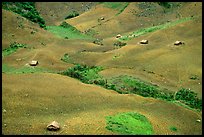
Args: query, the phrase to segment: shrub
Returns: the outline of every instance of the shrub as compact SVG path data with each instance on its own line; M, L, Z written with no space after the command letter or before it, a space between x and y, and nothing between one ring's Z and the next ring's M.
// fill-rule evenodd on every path
M175 100L180 100L186 104L187 105L193 108L200 109L201 111L202 107L202 100L197 97L197 93L196 93L189 89L182 88L176 93L175 98Z
M77 11L72 11L69 15L65 17L65 19L69 19L80 15L79 14Z
M170 129L172 131L177 131L177 128L173 126L171 126Z
M61 60L65 62L69 62L70 61L70 57L69 57L68 53L65 53L61 59Z
M190 79L195 80L199 80L198 76L196 75L194 75L190 77Z
M99 45L103 45L102 40L103 39L96 39L92 42L95 44Z
M169 2L158 2L158 4L166 8L171 8L172 6L173 5Z
M119 41L118 41L113 44L113 45L117 47L122 47L126 45L126 43Z
M71 77L76 78L80 80L84 83L93 84L95 80L96 84L98 81L98 84L103 84L103 80L97 81L96 79L100 78L100 75L97 73L103 69L101 67L93 66L90 67L86 65L82 65L78 64L74 66L75 67L70 68L67 70L61 73L61 74L66 75Z
M60 24L60 27L67 28L71 29L71 31L80 32L80 31L76 29L76 28L64 21Z

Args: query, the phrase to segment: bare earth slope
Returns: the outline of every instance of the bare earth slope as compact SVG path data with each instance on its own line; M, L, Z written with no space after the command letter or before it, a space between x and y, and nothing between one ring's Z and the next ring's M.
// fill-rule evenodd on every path
M3 74L3 86L2 109L6 109L6 111L3 115L2 125L3 129L3 134L53 134L45 130L46 125L51 121L54 120L58 121L62 127L61 132L56 132L56 134L113 134L105 129L105 116L115 114L119 112L125 112L132 111L140 113L146 116L150 121L155 131L155 134L201 134L202 124L195 121L201 117L201 115L177 105L150 98L146 98L135 95L122 95L110 90L106 90L97 86L84 84L72 78L55 74L23 74L19 75L13 74ZM171 126L175 126L178 128L178 132L173 132L168 128Z

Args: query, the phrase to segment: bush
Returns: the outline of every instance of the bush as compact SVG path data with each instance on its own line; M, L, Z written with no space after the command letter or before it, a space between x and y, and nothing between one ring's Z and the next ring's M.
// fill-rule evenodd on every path
M201 111L202 107L202 100L197 97L197 93L196 93L189 89L182 88L176 93L175 98L175 100L180 100L186 104L187 105L193 108L200 109Z
M70 61L70 57L69 57L68 53L65 53L63 57L60 59L65 62L69 62Z
M169 128L171 129L169 130L173 131L177 131L177 128L173 126Z
M158 4L166 8L171 8L172 6L173 5L169 2L158 2Z
M99 45L103 45L102 40L103 39L96 39L92 42L95 44Z
M71 25L64 21L60 24L60 27L67 28L71 29L71 31L80 32L81 34L81 32Z
M113 44L113 45L118 47L122 47L126 45L126 43L118 41Z
M78 64L74 66L75 67L70 68L67 70L61 73L61 74L66 75L71 77L76 78L80 80L84 83L91 84L93 84L95 80L95 83L102 84L105 82L102 80L97 81L98 78L100 78L99 74L97 73L103 69L101 67L93 66L90 67L86 65L82 65Z
M66 17L65 18L65 19L69 19L80 15L79 14L77 11L73 11Z

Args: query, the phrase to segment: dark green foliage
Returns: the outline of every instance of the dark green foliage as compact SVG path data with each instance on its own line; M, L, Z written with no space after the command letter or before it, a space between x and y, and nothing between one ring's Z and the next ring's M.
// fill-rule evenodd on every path
M104 82L100 77L98 73L98 72L102 70L102 68L101 67L93 66L90 67L86 65L82 65L78 64L74 66L75 67L70 68L67 70L61 73L61 74L66 75L71 77L76 78L82 81L83 83L92 84L94 83L103 84Z
M158 4L166 8L171 8L172 4L169 2L158 2Z
M177 128L173 126L169 128L171 129L169 130L173 131L177 131Z
M202 107L202 100L197 97L197 93L196 93L189 89L182 88L176 93L175 98L175 100L177 100L181 101L187 105L193 108L200 109L201 111Z
M35 2L3 2L2 4L2 8L7 10L15 12L15 13L19 14L24 17L35 23L38 23L40 27L44 28L46 27L45 22L42 17L41 18L38 12L35 7Z
M60 24L60 27L67 28L71 29L71 31L80 32L80 31L76 29L76 28L64 21Z
M185 104L192 108L200 109L201 111L202 107L202 100L197 98L197 94L190 90L186 89L183 88L176 93L174 99L174 93L164 92L165 89L161 89L157 86L155 86L151 84L132 77L126 76L121 76L114 78L108 80L108 82L97 73L103 69L100 67L92 66L90 67L86 65L79 65L79 64L63 72L62 74L65 75L76 78L80 80L85 83L92 84L100 85L105 88L108 89L114 90L121 94L129 94L131 93L140 95L146 97L150 97L162 99L168 101L170 101L179 100L180 102Z
M95 44L99 45L103 45L102 40L103 39L96 39L92 42Z
M118 41L113 44L113 45L117 47L122 47L126 45L126 43L119 41Z
M65 19L69 19L80 15L79 14L77 11L73 11L66 17L65 18Z
M195 80L199 80L198 76L196 75L194 75L190 77L190 79Z

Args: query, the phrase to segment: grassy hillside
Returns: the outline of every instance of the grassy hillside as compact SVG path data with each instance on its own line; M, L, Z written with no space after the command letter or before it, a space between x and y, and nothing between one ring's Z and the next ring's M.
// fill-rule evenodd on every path
M136 135L146 135L202 135L202 129L202 7L202 2L196 2L84 2L12 2L3 4L2 15L2 134L10 134L29 135L33 134L44 135ZM60 125L60 131L47 131L46 126L55 119ZM37 22L39 17L43 17L46 23L44 30ZM38 60L37 66L30 66L29 61ZM149 41L145 46L138 43L145 39ZM185 42L181 45L173 45L176 40ZM32 22L29 17L35 18ZM120 38L115 37L120 34Z
M62 38L69 39L93 39L92 37L84 34L72 26L65 22L64 22L59 26L47 26L46 29L50 32L51 32L56 35Z

